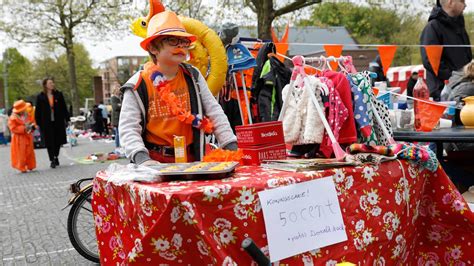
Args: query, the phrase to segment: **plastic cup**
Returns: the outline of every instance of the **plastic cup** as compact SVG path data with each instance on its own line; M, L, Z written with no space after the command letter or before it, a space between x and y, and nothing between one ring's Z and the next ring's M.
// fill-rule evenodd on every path
M451 128L452 126L452 120L441 118L438 125L439 128Z

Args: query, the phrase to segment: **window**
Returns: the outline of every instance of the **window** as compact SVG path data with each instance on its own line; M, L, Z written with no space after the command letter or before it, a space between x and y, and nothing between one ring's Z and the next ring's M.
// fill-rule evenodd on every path
M132 65L136 66L137 64L138 66L138 58L133 58L132 61Z
M127 58L118 58L118 66L119 68L123 66L128 66L130 62L128 61L131 61Z

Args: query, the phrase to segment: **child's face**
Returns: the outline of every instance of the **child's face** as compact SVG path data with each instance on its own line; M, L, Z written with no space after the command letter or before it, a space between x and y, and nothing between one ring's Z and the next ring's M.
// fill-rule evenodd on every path
M165 37L157 41L152 45L150 45L150 52L156 56L157 62L168 65L178 65L186 60L186 55L187 57L189 47L191 43L188 39L174 36L168 36L170 37ZM157 45L156 42L157 42L162 43Z

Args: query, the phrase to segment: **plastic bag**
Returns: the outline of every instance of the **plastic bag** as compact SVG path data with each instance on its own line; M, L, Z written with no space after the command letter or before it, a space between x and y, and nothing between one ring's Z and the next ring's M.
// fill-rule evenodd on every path
M132 164L123 165L115 163L111 163L105 172L108 176L108 181L118 185L133 181L148 182L160 182L163 180L158 170L149 167Z

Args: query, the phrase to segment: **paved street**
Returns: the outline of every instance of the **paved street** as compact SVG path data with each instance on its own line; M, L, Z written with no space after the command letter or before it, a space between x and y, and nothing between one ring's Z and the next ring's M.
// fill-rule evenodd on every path
M93 265L78 254L72 246L69 240L66 227L69 208L61 211L71 195L68 191L69 184L78 178L91 177L99 170L107 168L108 163L88 164L81 164L74 160L94 152L108 152L113 150L115 144L102 142L92 142L88 140L79 140L79 145L73 148L62 147L59 160L62 165L55 169L49 168L49 162L46 149L36 149L37 169L31 172L22 174L10 167L10 147L0 146L0 265ZM126 162L122 159L121 164Z

